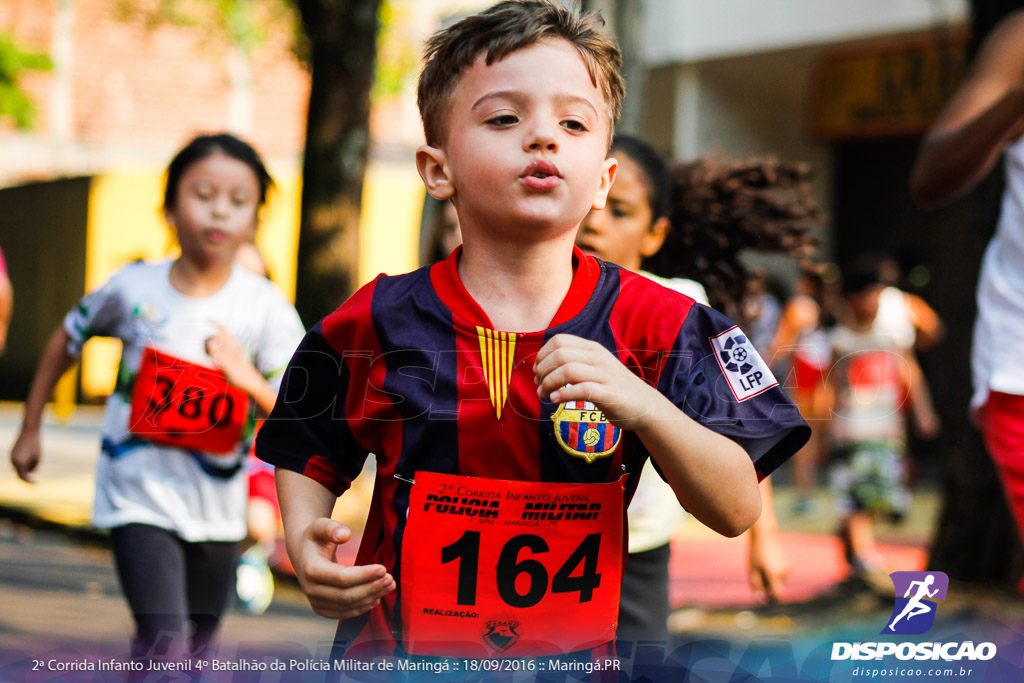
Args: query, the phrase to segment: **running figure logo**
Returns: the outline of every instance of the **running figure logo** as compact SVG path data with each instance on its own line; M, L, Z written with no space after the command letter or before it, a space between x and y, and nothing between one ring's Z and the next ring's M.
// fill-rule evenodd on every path
M926 633L934 623L937 604L936 600L945 600L948 587L948 577L945 573L937 571L927 572L902 571L890 573L897 596L894 608L888 624L880 634L902 634L909 635Z

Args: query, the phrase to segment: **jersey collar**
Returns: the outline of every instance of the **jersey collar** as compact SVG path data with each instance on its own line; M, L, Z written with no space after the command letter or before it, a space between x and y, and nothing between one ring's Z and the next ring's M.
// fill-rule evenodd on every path
M491 330L495 328L487 315L466 289L458 276L457 263L462 250L461 244L448 258L431 266L430 273L431 284L443 304L451 310L454 315L472 327L481 326ZM549 329L567 322L581 313L591 297L600 278L600 265L596 258L583 253L574 244L573 257L574 275L568 291L555 315L548 325Z

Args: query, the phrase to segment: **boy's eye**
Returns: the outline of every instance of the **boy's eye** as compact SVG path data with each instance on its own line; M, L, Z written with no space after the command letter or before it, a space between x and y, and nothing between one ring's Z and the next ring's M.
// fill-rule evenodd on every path
M488 124L500 127L507 127L513 125L518 122L518 118L514 115L510 114L503 114L487 120Z
M565 128L571 131L576 132L585 132L588 130L585 124L579 120L573 119L569 119L562 122L561 125Z
M625 218L630 214L624 209L613 205L610 209L611 215L616 218Z

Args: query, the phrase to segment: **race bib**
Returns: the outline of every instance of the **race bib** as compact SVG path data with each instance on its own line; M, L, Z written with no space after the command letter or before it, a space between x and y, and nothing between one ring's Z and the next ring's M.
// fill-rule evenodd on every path
M484 658L555 655L596 647L614 639L619 600L623 549L623 483L579 484L519 482L417 472L410 496L408 519L403 540L401 572L401 608L407 652L416 655Z
M241 436L248 412L248 396L241 390L232 386L220 370L186 361L148 347L144 351L135 383L129 426L130 431L151 441L182 448L220 454L233 453Z

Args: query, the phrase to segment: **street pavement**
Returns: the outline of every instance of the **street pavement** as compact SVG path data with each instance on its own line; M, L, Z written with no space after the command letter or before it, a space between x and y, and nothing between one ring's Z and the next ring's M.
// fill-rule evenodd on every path
M102 415L99 408L79 408L66 424L47 413L43 438L44 457L34 485L19 481L6 463L0 466L0 681L20 680L33 659L58 651L59 658L124 656L132 624L120 594L104 535L88 526ZM776 485L776 499L783 533L782 542L794 566L785 591L786 606L759 609L746 581L746 539L724 539L690 518L681 527L673 543L671 579L672 628L679 634L739 631L748 635L790 633L799 627L800 605L837 596L837 605L852 601L828 495L820 492L814 515L798 518L791 516L792 492L784 485ZM271 608L259 618L244 613L238 606L232 607L223 625L220 646L227 657L241 657L247 652L305 653L325 657L335 624L312 613L294 581L282 574ZM924 569L926 548L937 511L937 496L929 490L917 491L911 517L901 527L881 528L882 550L893 569ZM361 532L370 493L370 476L363 476L340 501L334 516ZM19 428L21 405L0 403L0 451L7 454ZM358 540L343 546L339 559L351 562Z
M19 481L8 465L0 466L0 509L7 518L67 530L85 536L96 534L88 529L93 487L93 472L98 454L103 411L97 407L79 407L66 424L47 412L43 437L43 457L34 485ZM670 589L672 607L748 607L756 605L746 579L747 540L723 538L692 519L685 520L674 539ZM787 486L776 484L775 496L784 547L794 565L783 596L789 601L807 600L828 591L848 577L840 546L834 534L837 525L828 491L818 491L812 515L796 517L791 512L794 494ZM927 559L925 550L939 509L934 489L915 490L910 517L899 526L880 526L881 550L893 570L922 570ZM343 562L354 557L372 489L370 473L365 471L338 503L334 516L354 529L357 537L338 552ZM21 404L0 403L0 453L8 454L20 424Z

